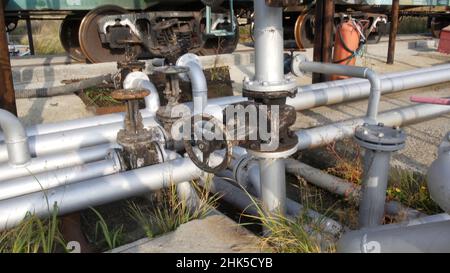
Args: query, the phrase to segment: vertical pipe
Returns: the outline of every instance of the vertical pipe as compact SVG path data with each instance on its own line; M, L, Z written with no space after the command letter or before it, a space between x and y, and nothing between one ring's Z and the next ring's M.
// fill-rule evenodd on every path
M17 113L14 88L10 62L9 51L6 32L6 27L4 15L4 5L3 0L0 0L0 84L0 108L4 109L16 115Z
M367 149L365 152L364 161L364 172L361 198L359 212L359 220L360 228L374 227L382 224L385 210L385 206L386 194L390 164L391 152L376 151Z
M31 19L29 15L28 15L26 19L26 23L28 39L30 52L30 55L34 56L35 54L34 41L33 37L32 28Z
M396 38L398 29L399 17L399 0L394 0L392 1L391 20L391 25L389 39L388 56L387 60L387 64L394 64L395 52Z
M255 19L255 80L262 82L280 82L284 81L284 59L283 52L284 46L282 22L282 8L274 7L270 7L265 4L265 1L259 0L254 1Z
M263 204L265 210L270 213L277 213L286 214L286 186L285 167L285 163L284 159L260 159L259 162L260 167L261 187L261 197Z

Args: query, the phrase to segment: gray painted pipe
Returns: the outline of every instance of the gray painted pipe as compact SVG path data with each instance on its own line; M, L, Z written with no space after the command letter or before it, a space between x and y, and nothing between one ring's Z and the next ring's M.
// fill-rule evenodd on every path
M267 212L282 213L282 214L286 213L286 185L285 166L284 159L259 159L260 173L260 184L261 198L263 207Z
M382 225L385 212L386 191L387 191L388 178L390 167L391 152L379 151L375 151L366 149L364 157L364 172L362 181L362 194L359 207L359 224L360 228L367 228Z
M354 135L356 127L361 126L368 121L364 118L357 118L323 126L298 131L297 135L299 139L299 143L298 150L304 150L327 145L336 141L351 137ZM419 104L389 111L379 114L378 118L378 122L385 124L385 126L406 126L406 125L419 123L428 120L450 113L450 107L439 105L429 105Z
M157 88L155 86L150 80L146 73L140 72L133 72L128 74L123 83L123 89L144 89L150 91L150 94L144 98L145 104L145 110L140 112L145 112L150 115L155 115L160 106L160 100Z
M380 78L375 71L365 67L361 67L341 65L336 64L313 62L303 61L299 60L302 58L295 58L293 62L293 66L298 65L300 70L302 71L318 73L332 75L340 75L353 77L364 78L368 79L370 86L370 91L368 107L367 111L367 115L368 121L372 124L377 124L377 120L378 108L381 97L381 82Z
M28 164L31 158L29 149L28 140L25 130L22 124L17 117L12 114L6 110L0 109L0 127L4 133L5 141L6 158L12 166L22 166Z
M255 21L255 27L254 31L255 41L255 81L263 82L278 83L284 81L284 45L282 19L283 13L282 8L276 7L268 7L264 1L254 1Z
M46 172L55 171L55 170L67 168L72 166L81 165L105 159L109 151L117 145L107 144L89 148L48 156L44 156L36 158L32 158L29 164L23 167L16 167L12 168L9 164L5 163L0 165L0 185L4 181L21 177L40 174Z
M344 235L338 243L337 250L342 253L450 253L450 219L445 221L433 222L423 221L419 224L402 223L393 225L381 226L377 228L349 232Z
M357 80L346 85L333 86L333 82L330 82L331 87L325 87L322 89L317 89L309 90L308 86L304 87L305 91L299 92L295 98L288 98L287 103L299 110L304 110L327 105L331 105L349 101L368 98L370 91L370 83L366 80ZM381 75L381 94L387 94L410 89L418 88L450 81L450 64L433 67L437 70L429 70L430 68L407 71L401 73L397 76L391 76L392 74Z
M286 159L286 172L303 177L307 182L333 193L348 198L349 201L357 205L359 204L361 193L361 187L355 184L329 174L325 172L293 159ZM394 201L386 202L385 213L392 216L397 216L401 215L406 217L406 219L414 219L427 216L427 215L416 210L405 206L398 202ZM252 169L248 169L249 175Z
M189 68L188 77L181 77L185 80L191 82L192 96L193 94L194 109L193 111L194 115L202 113L205 109L208 104L208 93L207 81L205 76L203 70L200 59L197 55L191 53L187 53L179 58L176 64L179 66L185 66Z
M353 78L346 80L323 83L299 87L300 92L294 99L288 98L288 104L293 106L298 110L303 110L326 105L330 105L348 101L366 98L369 96L370 85L367 80ZM441 83L450 80L450 73L448 73L450 65L446 64L420 69L382 75L382 94L384 94ZM99 126L123 121L124 117L124 113L116 113L69 121L47 124L34 125L27 128L27 134L29 137L37 135L54 133L82 128ZM245 101L248 99L237 96L232 96L223 98L211 99L210 104L224 105ZM155 114L153 105L157 103L155 97L155 101L146 99L146 109L141 110L141 115L145 118L153 116ZM0 133L0 142L4 140L4 136ZM194 108L188 102L189 107Z
M220 195L227 202L233 205L237 208L241 210L246 214L253 215L260 215L255 205L255 202L259 203L258 197L251 198L250 195L241 188L221 178L215 177L210 183L212 193ZM286 203L287 213L289 216L296 217L306 212L306 215L319 223L324 232L337 236L343 232L344 228L341 224L315 211L308 209L305 212L305 208L300 204L290 199L286 199ZM201 182L203 187L205 184L204 180Z
M0 201L0 230L11 228L20 223L28 212L34 213L39 217L46 216L53 208L55 204L58 206L58 214L63 215L82 210L89 207L101 205L158 190L165 188L171 185L199 178L203 173L188 159L180 159L169 162L126 172L80 182L59 187L43 192L34 193L11 199Z
M54 188L99 177L111 175L117 173L121 170L120 164L115 158L101 161L57 170L43 173L32 176L23 177L6 181L0 182L0 200L15 198L24 195L34 193L41 191L47 191Z
M388 82L393 80L396 78L403 78L409 76L415 75L419 78L425 78L421 76L425 75L423 74L431 75L436 72L443 70L450 70L450 64L442 64L410 70L388 73L384 74L380 74L380 79L384 82ZM311 85L301 86L298 87L298 94L316 90L320 91L324 91L324 89L328 89L337 87L342 86L351 86L363 84L367 87L367 91L369 91L369 83L366 79L354 78L347 79L312 84ZM383 83L382 85L382 90L384 90Z

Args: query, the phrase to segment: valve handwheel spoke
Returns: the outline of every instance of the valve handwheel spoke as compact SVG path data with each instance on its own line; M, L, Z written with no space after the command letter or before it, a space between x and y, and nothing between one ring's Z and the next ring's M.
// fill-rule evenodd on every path
M232 146L233 144L229 137L224 125L212 116L205 114L194 116L189 119L191 130L191 139L184 141L185 150L195 165L204 171L210 173L216 173L226 169L230 164L232 157ZM215 151L219 151L220 150L225 150L223 157L219 163L212 166L209 165L212 163L216 163L211 158ZM211 140L205 139L205 133L212 133L213 130L218 133L214 135L221 135L223 139L215 139ZM208 131L204 126L208 123ZM197 134L201 132L201 136Z

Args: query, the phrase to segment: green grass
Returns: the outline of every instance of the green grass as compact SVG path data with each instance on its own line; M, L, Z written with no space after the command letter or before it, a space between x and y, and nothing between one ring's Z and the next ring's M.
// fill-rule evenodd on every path
M86 96L89 100L92 105L105 106L117 105L121 105L123 103L122 102L115 100L111 95L112 90L108 88L106 88L93 87L85 90L84 91L84 92Z
M97 224L96 222L95 234L96 242L98 239L100 243L103 242L107 245L109 250L115 249L116 248L122 244L123 234L123 226L120 226L116 228L112 229L110 229L102 215L96 210L93 208L90 209L97 215L98 219ZM99 239L99 230L101 231L102 239Z
M201 188L192 183L196 190L199 200L197 206L193 209L185 202L179 199L175 186L173 186L168 189L162 190L156 197L158 200L158 204L150 208L141 208L133 203L129 203L128 211L131 217L142 227L149 238L176 230L180 226L193 220L197 219L201 219L205 217L215 209L219 196L210 194L208 187Z
M334 245L329 243L334 239L330 236L325 235L321 227L321 219L313 220L306 215L306 205L303 212L297 217L288 217L281 213L276 212L268 214L262 209L262 205L249 194L254 206L257 208L257 215L245 215L246 218L259 222L264 230L264 235L261 239L261 249L277 253L322 253L335 252Z
M17 227L0 233L0 253L55 253L59 248L65 250L66 245L59 230L59 221L57 216L58 212L58 208L55 206L50 216L46 219L42 219L30 213L23 220Z
M439 213L443 213L438 205L431 199L428 189L425 177L422 175L416 174L412 171L397 169L392 169L390 173L390 185L387 192L388 199L397 201L409 207L414 208L422 212L430 215Z

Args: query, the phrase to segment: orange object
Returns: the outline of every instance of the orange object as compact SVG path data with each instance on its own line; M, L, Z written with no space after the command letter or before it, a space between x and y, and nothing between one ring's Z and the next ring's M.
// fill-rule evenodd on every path
M340 24L337 28L335 38L335 42L333 58L333 63L345 65L350 65L354 66L356 62L356 57L355 55L359 48L360 44L360 30L361 30L359 25L352 21L347 21ZM329 78L332 80L339 80L348 78L348 77L336 75L333 75Z

